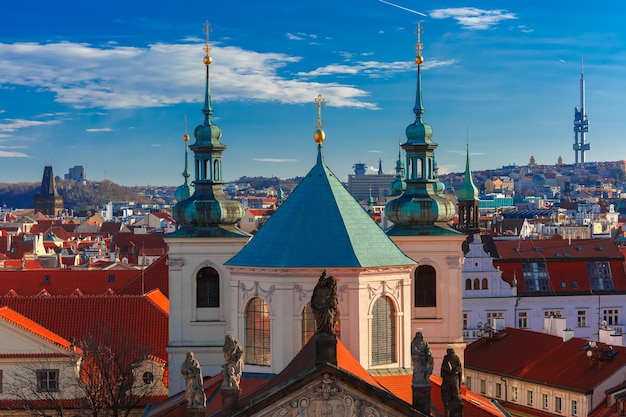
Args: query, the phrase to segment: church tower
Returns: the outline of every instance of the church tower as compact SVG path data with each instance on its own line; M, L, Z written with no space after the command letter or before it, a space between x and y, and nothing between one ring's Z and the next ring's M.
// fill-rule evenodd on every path
M211 62L209 39L210 26L207 21L204 30L206 37L204 64L206 72L205 97L203 109L204 120L194 131L195 143L189 147L194 153L195 170L194 193L183 189L177 196L185 197L184 192L189 193L189 197L178 202L172 210L179 229L165 238L169 248L169 285L171 310L169 320L169 336L168 351L170 371L169 376L169 388L172 393L184 391L184 382L180 373L180 367L188 351L193 351L206 375L213 375L219 372L219 367L209 365L223 362L222 346L229 325L231 306L229 271L224 268L224 263L241 249L251 237L236 226L244 214L244 208L239 202L228 199L223 190L222 169L222 154L227 147L221 143L222 131L212 120L213 110L210 93L210 74L209 69ZM184 141L189 139L185 134Z
M35 213L40 212L45 215L55 217L59 215L63 210L63 198L57 191L55 178L53 172L52 166L45 165L41 185L39 191L35 193L33 198L34 202L34 207Z
M422 120L424 109L422 98L421 69L423 62L420 25L418 25L416 50L417 78L416 98L414 107L415 121L406 128L406 142L400 145L406 153L406 189L403 194L386 205L385 213L393 225L385 232L406 255L419 263L412 280L411 308L410 312L412 333L420 330L429 342L436 363L441 363L447 348L453 348L462 359L465 346L462 333L462 276L461 272L462 246L465 235L451 228L449 224L456 214L454 203L446 198L443 193L444 187L437 177L437 167L434 152L438 145L432 141L432 127Z
M479 213L478 209L479 201L479 193L477 188L474 184L470 168L469 147L467 144L466 155L466 164L463 182L459 190L458 201L459 212L458 213L458 222L457 229L462 232L468 234L478 233L480 231L479 226Z
M334 276L337 281L338 303L338 337L364 368L370 370L383 370L412 367L410 345L412 338L410 314L411 278L416 263L399 250L324 162L322 146L326 136L321 127L321 109L325 100L321 95L315 100L318 107L318 121L314 139L317 144L317 157L314 165L275 213L242 250L225 264L231 273L233 335L244 344L246 372L277 373L284 369L316 331L310 302L312 293L322 274Z

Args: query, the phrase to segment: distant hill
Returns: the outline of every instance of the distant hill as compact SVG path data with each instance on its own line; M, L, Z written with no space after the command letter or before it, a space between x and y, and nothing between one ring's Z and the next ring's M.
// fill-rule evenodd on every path
M111 201L133 201L139 203L146 203L149 201L145 197L141 197L132 192L130 188L118 185L108 180L99 181L89 181L85 184L76 182L71 180L65 180L58 177L56 179L58 193L64 197L64 207L68 209L79 210L87 210L96 209L101 205ZM0 183L0 205L5 205L12 208L33 208L33 197L35 192L39 191L40 183Z

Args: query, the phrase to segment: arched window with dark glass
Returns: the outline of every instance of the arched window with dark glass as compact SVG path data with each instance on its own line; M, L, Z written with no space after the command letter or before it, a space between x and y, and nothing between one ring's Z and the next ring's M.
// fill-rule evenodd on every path
M250 300L246 306L245 315L245 362L249 364L267 366L271 366L270 335L270 327L269 306L262 298L256 297Z
M481 282L482 283L481 288L482 289L488 289L488 280L487 278L483 278Z
M302 315L302 345L303 347L316 332L316 327L315 318L311 306L310 302L303 308Z
M395 309L391 300L387 297L383 296L376 300L373 307L372 314L372 322L371 357L372 365L380 365L392 363L396 361L396 318Z
M433 266L427 265L421 265L416 270L414 284L414 303L415 307L436 307L436 272Z
M472 283L471 279L466 279L465 284L465 290L472 290Z
M480 288L480 282L478 278L475 278L474 281L474 288L475 290L479 290Z
M196 306L200 308L205 307L220 307L220 287L219 282L220 280L218 272L214 268L206 267L199 270L196 277Z

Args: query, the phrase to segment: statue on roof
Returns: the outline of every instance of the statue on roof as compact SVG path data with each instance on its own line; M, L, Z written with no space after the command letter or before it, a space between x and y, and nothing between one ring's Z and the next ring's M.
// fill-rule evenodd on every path
M424 341L422 332L417 331L411 343L411 353L413 365L413 374L412 385L415 386L426 385L430 386L430 377L432 374L434 366L434 360L428 342Z
M225 338L223 349L225 362L222 368L222 373L223 379L222 384L222 388L226 388L239 389L240 382L244 364L243 363L243 349L240 343L232 335L228 334Z
M441 395L445 408L445 417L453 417L462 416L462 410L463 406L461 396L462 365L459 357L452 348L448 348L445 356L442 362L441 371L442 382L441 389Z
M188 408L191 409L205 408L206 404L206 397L203 388L203 379L200 365L197 359L196 360L192 351L187 351L186 359L181 366L181 372L185 380L186 393L186 397L188 404Z
M338 296L336 279L332 276L327 276L324 269L312 294L311 305L315 318L316 326L316 334L335 334L335 327L337 323L337 314Z

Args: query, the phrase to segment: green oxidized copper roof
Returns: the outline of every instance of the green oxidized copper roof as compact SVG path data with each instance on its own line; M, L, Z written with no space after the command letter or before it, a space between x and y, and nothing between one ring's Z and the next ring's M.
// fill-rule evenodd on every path
M320 146L318 150L317 163L267 222L239 253L229 260L226 265L234 266L280 268L360 268L369 267L411 265L415 262L403 254L399 249L387 236L324 163Z
M394 181L390 184L391 194L395 196L396 195L400 195L404 192L406 188L405 173L404 164L402 160L401 153L401 146L398 149L398 158L396 162L396 166L395 171L396 175Z
M466 155L466 165L463 183L462 184L459 190L459 195L458 200L473 201L479 200L479 192L477 188L473 182L473 180L470 168L469 149L467 144Z

